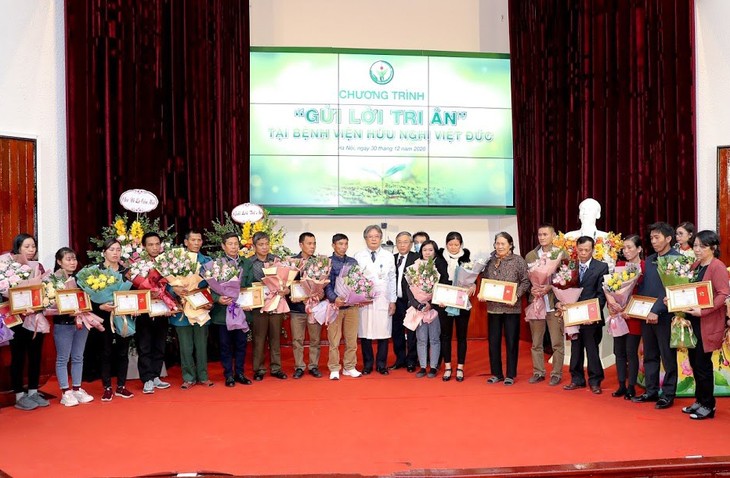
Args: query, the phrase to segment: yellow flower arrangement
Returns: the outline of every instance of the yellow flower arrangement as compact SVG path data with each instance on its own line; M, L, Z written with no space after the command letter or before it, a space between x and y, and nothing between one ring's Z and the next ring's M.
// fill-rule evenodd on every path
M171 227L166 229L159 226L160 218L152 220L148 218L145 214L140 214L129 224L127 214L115 216L114 220L111 225L105 226L102 230L101 237L89 239L95 245L95 249L87 252L89 256L95 263L101 263L103 260L100 250L105 241L112 239L119 241L122 247L122 262L126 263L131 262L139 258L144 249L141 245L142 238L146 232L154 231L161 235L163 250L170 246Z
M114 223L114 227L116 231L116 235L119 236L126 236L126 222L123 218L119 217L118 217Z

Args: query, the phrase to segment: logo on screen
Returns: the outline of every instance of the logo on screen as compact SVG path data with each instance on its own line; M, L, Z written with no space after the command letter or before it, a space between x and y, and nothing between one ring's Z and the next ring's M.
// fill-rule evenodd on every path
M370 68L370 77L376 84L380 85L384 85L390 82L393 78L394 74L394 70L391 64L383 60L379 60L372 64Z

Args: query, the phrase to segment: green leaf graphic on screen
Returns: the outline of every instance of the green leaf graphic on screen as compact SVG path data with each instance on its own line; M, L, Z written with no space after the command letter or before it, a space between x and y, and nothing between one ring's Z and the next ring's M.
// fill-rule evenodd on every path
M379 60L372 64L370 68L370 77L376 84L380 85L384 85L390 82L393 78L394 74L394 70L391 64L383 60Z
M405 164L400 164L391 167L383 173L378 172L374 170L367 168L360 168L364 171L375 175L381 179L381 194L385 197L385 180L389 177L407 168Z

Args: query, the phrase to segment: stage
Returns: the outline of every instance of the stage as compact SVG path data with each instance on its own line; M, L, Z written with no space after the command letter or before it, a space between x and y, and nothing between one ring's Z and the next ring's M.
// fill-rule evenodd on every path
M587 389L568 391L542 383L534 385L526 383L532 371L528 343L520 342L519 376L514 386L488 385L487 341L470 339L464 383L416 377L400 369L387 376L376 374L355 379L343 376L337 383L324 378L291 379L292 357L289 347L282 351L289 379L282 381L268 375L251 386L224 387L220 364L209 365L215 387L180 390L180 367L170 368L172 388L143 396L139 380L128 383L136 397L127 401L117 397L110 403L100 403L101 383L83 384L96 400L90 404L67 409L54 400L49 408L25 413L8 406L0 411L0 469L12 477L59 477L126 476L203 471L240 475L323 474L481 476L491 470L497 475L508 473L494 468L558 465L552 474L527 474L512 470L518 476L565 476L557 469L591 469L590 463L653 460L664 466L686 457L720 457L726 454L730 401L719 399L716 419L694 423L679 411L693 400L680 398L670 410L655 410L652 404L636 404L610 396L616 385L614 369L608 369L602 395L595 395ZM58 396L57 382L53 378L42 390ZM326 363L326 350L323 346L321 364ZM246 375L251 376L249 352ZM568 384L567 366L562 385Z

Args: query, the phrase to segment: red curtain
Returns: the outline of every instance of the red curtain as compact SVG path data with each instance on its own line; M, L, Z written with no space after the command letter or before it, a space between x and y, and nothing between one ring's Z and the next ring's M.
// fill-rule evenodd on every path
M160 199L160 207L150 214L151 218L161 216L164 226L174 225L179 233L191 227L207 227L210 221L248 198L249 127L249 7L247 2L227 0L65 0L68 119L68 158L71 246L80 252L90 249L89 237L98 235L102 226L110 223L115 213L124 212L117 200L120 194L131 187L153 191Z
M658 220L675 224L696 218L696 199L694 72L694 2L661 0L562 0L540 1L509 0L516 197L520 241L524 251L536 244L535 232L539 222L548 221L563 231L579 228L578 205L586 196L596 198L603 206L599 229L646 235L646 225Z

